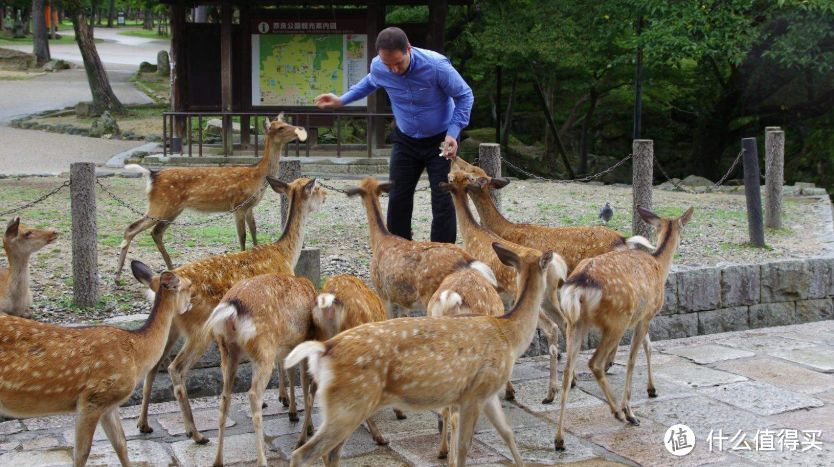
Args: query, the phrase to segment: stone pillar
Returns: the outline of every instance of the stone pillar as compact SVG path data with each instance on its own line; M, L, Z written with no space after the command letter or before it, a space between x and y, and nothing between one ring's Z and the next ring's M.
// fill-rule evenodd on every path
M767 131L765 143L766 155L766 171L765 175L766 183L766 193L765 226L769 228L778 229L782 227L782 219L781 215L782 207L782 190L784 182L784 160L785 138L784 131L778 130Z
M637 212L638 206L648 210L652 210L652 199L653 165L654 160L653 147L653 140L639 139L633 140L632 158L633 176L632 184L633 194L632 235L641 235L647 238L651 238L652 228L644 222Z
M97 289L99 276L97 266L97 236L95 182L95 165L91 163L73 163L70 168L71 215L72 227L72 250L73 286L74 302L76 306L83 308L93 308L97 302Z

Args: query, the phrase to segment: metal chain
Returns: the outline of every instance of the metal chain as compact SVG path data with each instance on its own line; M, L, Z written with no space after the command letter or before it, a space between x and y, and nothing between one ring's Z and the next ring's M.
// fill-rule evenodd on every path
M582 183L591 181L599 178L615 170L633 157L633 155L629 154L613 165L595 174L584 177L573 179L551 179L537 175L522 168L501 156L502 162L506 164L511 168L529 177L542 181L547 181L563 183Z
M692 194L700 194L700 193L682 185L669 176L662 166L657 158L654 158L655 165L666 179L669 182L679 190ZM709 190L713 190L723 185L727 178L734 172L740 161L744 152L742 149L729 169L719 181L713 184Z
M199 221L189 222L157 218L156 217L147 215L116 195L97 178L96 183L108 196L121 206L138 215L156 222L174 225L191 226L200 226L208 224L237 211L249 204L254 199L265 190L267 183L265 180L263 185L245 200L231 209L220 214L208 217Z
M25 210L39 204L59 192L64 188L70 186L70 181L68 180L64 182L64 183L36 199L21 206L8 210L0 212L0 217L4 217L10 214Z
M326 184L322 179L317 179L319 185L327 189L344 194L347 194L347 190L338 188L334 186ZM430 185L424 185L419 188L415 188L415 192L423 191L427 191L430 189ZM384 197L387 196L387 193L384 193L380 196Z

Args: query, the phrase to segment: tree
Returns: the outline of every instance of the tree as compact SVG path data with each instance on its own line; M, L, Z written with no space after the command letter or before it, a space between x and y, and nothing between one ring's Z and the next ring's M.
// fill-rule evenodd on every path
M76 41L79 47L93 98L93 105L98 111L108 110L114 113L123 113L123 106L113 92L97 51L94 41L92 28L89 24L85 15L81 0L66 0L64 4L67 12L72 20Z
M39 66L50 60L50 54L48 40L48 31L46 26L45 9L45 0L32 0L33 24L33 54L35 55L36 63Z

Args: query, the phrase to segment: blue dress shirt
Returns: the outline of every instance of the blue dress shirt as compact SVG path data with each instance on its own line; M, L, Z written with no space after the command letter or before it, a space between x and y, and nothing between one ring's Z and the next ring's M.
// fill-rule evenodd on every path
M378 56L372 60L370 73L340 98L345 105L367 96L379 88L384 88L390 99L397 126L400 131L413 138L424 138L444 133L457 139L461 130L468 125L474 99L472 90L454 68L446 57L433 51L412 47L409 67L405 73L400 75L391 71L383 64Z

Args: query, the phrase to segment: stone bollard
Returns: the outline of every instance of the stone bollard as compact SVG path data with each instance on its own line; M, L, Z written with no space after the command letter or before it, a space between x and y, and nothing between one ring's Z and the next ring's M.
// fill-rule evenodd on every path
M167 51L163 50L158 52L157 57L157 73L161 76L170 76L171 69L169 55Z
M493 143L481 143L479 147L478 166L484 170L488 176L494 178L501 177L501 173L502 165L501 160L500 145ZM498 190L490 188L490 195L499 211L501 211L501 196Z
M303 248L294 272L296 276L308 278L317 290L321 287L321 282L320 250L315 248Z
M632 158L633 176L632 184L633 198L632 235L641 235L650 239L653 229L641 219L637 211L637 206L650 210L652 209L652 190L654 155L653 150L653 140L637 139L633 141Z

